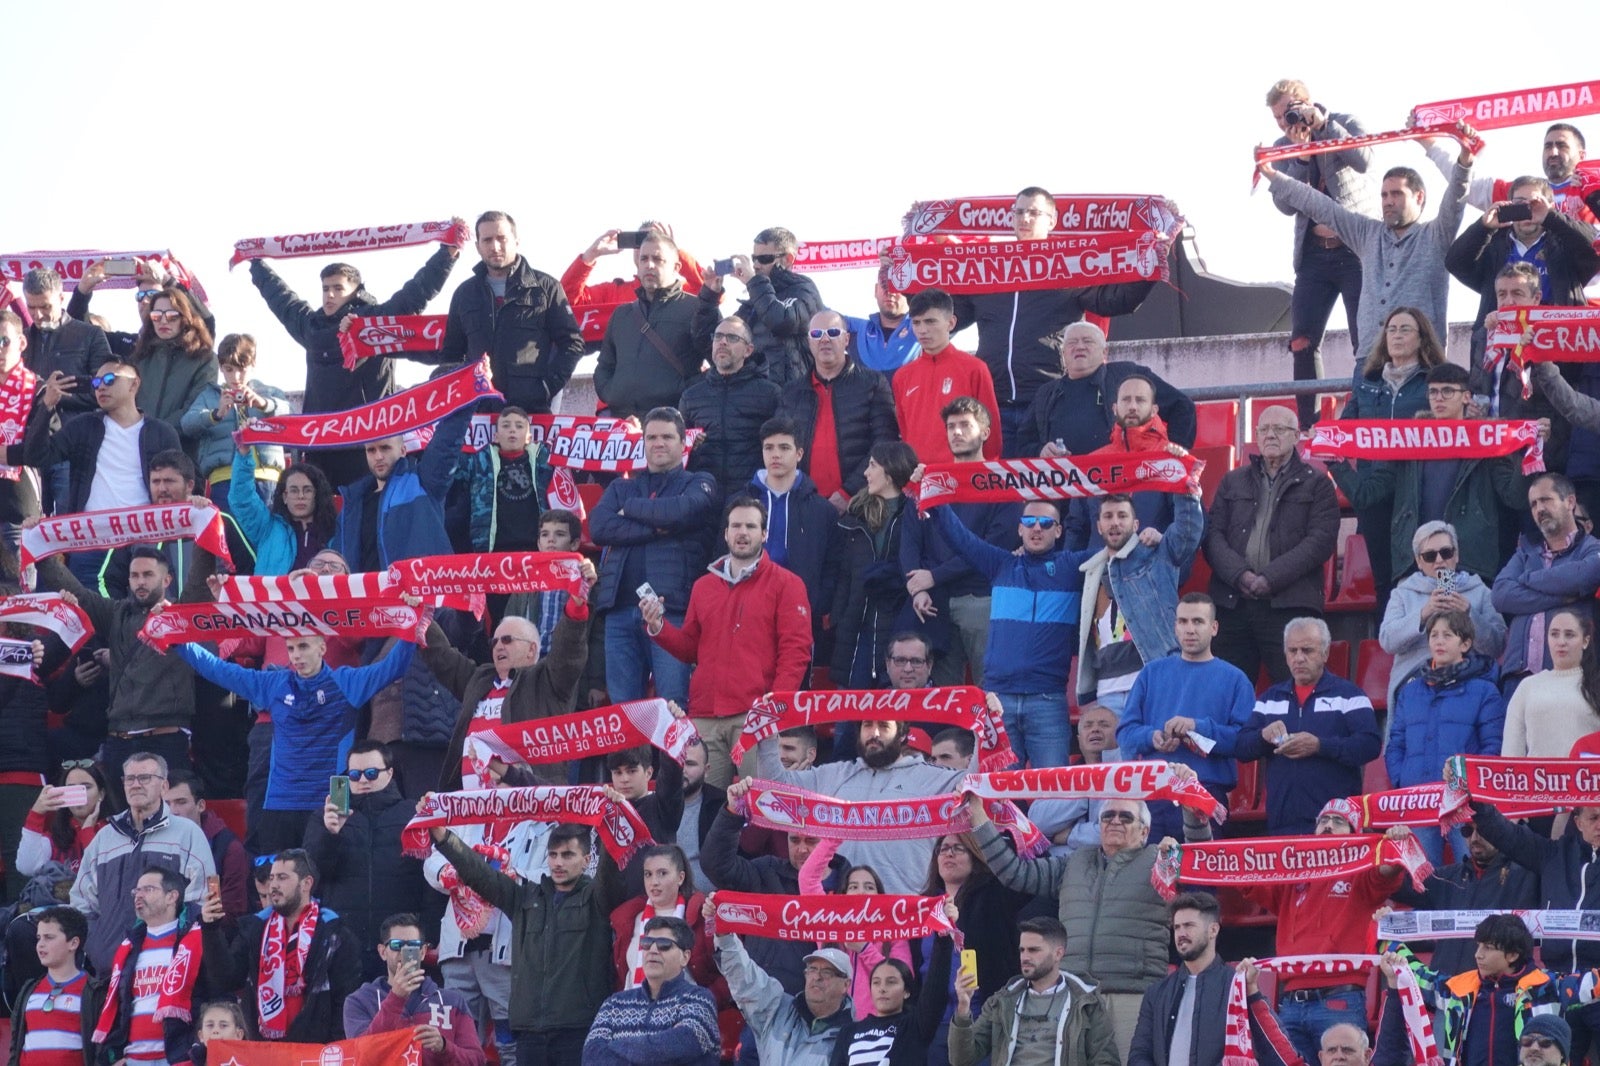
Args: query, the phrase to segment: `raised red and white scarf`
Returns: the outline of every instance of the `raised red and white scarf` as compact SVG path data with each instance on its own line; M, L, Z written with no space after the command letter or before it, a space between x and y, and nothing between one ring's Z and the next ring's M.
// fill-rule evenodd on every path
M949 241L920 237L899 237L886 253L888 261L885 277L891 289L909 294L932 288L963 295L1070 288L1129 282L1167 280L1168 266L1164 237L1155 233L1102 232L1061 235L1035 241L1003 240Z
M44 519L32 528L23 531L19 554L22 567L27 567L44 558L67 552L112 549L129 545L190 538L201 548L216 556L219 565L231 570L233 566L227 545L221 512L213 505L197 506L186 502L177 504L157 504L70 514Z
M1164 197L1140 194L1083 195L1055 195L1057 218L1052 234L1106 232L1173 234L1181 227L1182 219ZM1001 236L1014 234L1013 211L1016 196L978 196L915 202L901 220L904 236Z
M1596 99L1600 94L1600 81L1591 81L1527 90L1517 90L1417 105L1412 112L1417 124L1447 124L1465 120L1476 129L1492 129L1553 122L1597 113Z
M1594 910L1509 910L1501 908L1481 910L1392 911L1379 919L1376 933L1380 941L1472 939L1479 923L1494 915L1510 913L1520 918L1535 939L1600 940L1600 922L1596 922Z
M502 396L492 387L486 358L451 373L362 406L347 411L250 419L234 436L240 444L276 444L288 447L311 448L352 447L403 434L436 422L463 407L472 405L482 398Z
M338 231L325 231L243 239L235 242L229 269L241 262L257 258L281 259L354 253L420 245L436 242L464 247L472 242L471 233L463 226L458 226L448 220L367 227Z
M166 272L204 301L208 298L199 280L174 257L170 250L114 251L81 249L77 250L40 250L15 253L0 253L0 280L20 282L28 270L50 268L61 278L64 290L74 291L88 268L108 260L142 259L160 264ZM134 275L108 275L97 285L97 290L134 289L138 283Z
M1518 307L1497 311L1494 331L1488 337L1488 347L1507 352L1512 366L1519 368L1538 362L1600 362L1600 307Z
M1421 785L1388 790L1350 797L1351 802L1360 808L1362 815L1362 827L1383 829L1398 825L1438 827L1445 790L1443 781ZM1548 805L1507 803L1498 807L1509 819L1549 814L1554 808Z
M1256 162L1270 162L1339 152L1399 141L1450 138L1470 147L1475 153L1483 151L1484 140L1475 134L1468 138L1455 123L1424 124L1419 117L1417 126L1405 129L1334 139L1270 146L1259 146L1253 151ZM1260 175L1257 170L1252 183L1259 182Z
M971 685L921 689L792 691L767 694L756 702L746 714L744 727L732 750L731 759L737 764L754 745L787 729L831 722L881 721L885 720L929 722L966 729L974 734L982 771L1007 769L1017 761L1000 717L991 712L983 689Z
M552 467L591 471L632 471L647 469L642 429L623 420L604 416L562 415L533 415L529 419L533 442L542 443ZM703 435L703 429L691 426L685 434L685 463L689 452Z
M302 1066L307 1063L326 1063L341 1066L393 1066L398 1063L417 1064L422 1053L410 1025L401 1028L326 1044L291 1043L282 1041L213 1040L206 1046L212 1063L227 1063L231 1066Z
M673 717L665 699L646 699L601 707L569 714L495 725L473 731L466 737L465 752L481 779L491 756L509 763L545 764L589 757L649 745L662 750L682 765L684 752L698 734L690 719Z
M894 243L894 238L884 237L873 239L807 242L800 245L795 254L792 269L797 272L808 273L856 269L878 269L881 264L880 256Z
M306 992L304 983L307 960L320 917L320 903L315 899L310 899L299 922L295 953L296 977L292 984L287 982L287 921L276 909L272 911L265 924L258 967L256 991L260 1034L265 1039L279 1039L283 1037L291 1020L287 1016L287 997L303 998Z
M1522 470L1524 476L1543 471L1543 443L1539 438L1539 423L1535 420L1477 419L1452 420L1421 418L1417 419L1372 419L1322 421L1315 424L1306 450L1313 458L1324 459L1346 458L1390 461L1473 458L1497 458L1523 451Z
M1463 824L1472 817L1471 802L1568 808L1596 805L1600 798L1600 763L1589 759L1519 758L1457 755L1449 758L1444 765L1444 794L1437 819L1446 829Z
M487 824L504 820L583 824L599 828L601 841L620 868L639 850L654 843L647 828L629 802L613 803L597 785L485 789L431 794L429 803L409 821L402 834L402 849L407 855L425 859L432 847L429 828Z
M1174 851L1161 855L1152 870L1151 883L1164 898L1172 899L1180 879L1185 885L1241 887L1260 884L1290 884L1353 876L1379 865L1400 864L1410 875L1412 884L1419 892L1432 867L1414 836L1395 841L1376 834L1267 837L1179 844Z
M387 574L391 586L400 591L420 596L492 594L513 594L523 592L563 591L575 596L583 595L582 554L574 552L530 552L489 552L413 558L392 565Z
M94 631L90 619L80 607L67 605L57 593L16 594L0 601L0 624L9 623L37 626L54 633L75 655Z
M757 936L794 942L839 943L880 942L919 938L937 934L953 936L959 949L961 935L944 914L945 896L879 895L793 895L752 893L720 890L714 896L715 933Z
M919 511L947 503L1006 502L1066 499L1143 491L1189 493L1205 464L1190 453L1178 456L1165 452L1128 453L1064 457L928 463L918 487L917 504Z
M755 778L749 791L738 802L739 809L752 824L776 830L848 840L922 839L972 831L971 821L962 797L950 793L883 800L846 801L795 786ZM1009 800L984 799L985 810L993 822L1014 839L1019 855L1036 856L1048 850L1049 842Z
M0 675L30 680L34 679L32 641L0 638Z
M441 350L447 319L446 315L406 315L394 316L354 317L349 329L339 332L339 343L345 370L354 370L359 360L401 352L428 352Z
M993 799L1023 799L1104 800L1119 799L1175 802L1218 822L1226 819L1226 808L1195 778L1179 779L1168 762L1159 760L1117 762L1007 771L968 775L963 782L961 791Z
M454 920L463 938L468 940L484 933L497 910L473 889L461 882L453 864L446 864L439 872L440 883L450 898ZM509 850L503 845L485 842L470 845L488 863L514 880L520 880L520 875L511 863Z
M137 635L150 646L163 652L175 644L222 640L243 635L366 638L395 638L421 644L432 615L431 607L414 608L400 600L306 599L302 600L224 602L168 605L160 612L151 614Z
M264 602L336 600L351 601L371 600L399 602L402 593L408 591L400 585L396 566L384 572L361 572L344 575L319 575L308 573L289 575L235 575L220 579L215 587L218 602ZM469 610L481 618L484 608L484 598L480 593L415 592L432 606Z
M152 1018L158 1022L170 1018L186 1021L194 1020L193 994L197 983L203 955L202 926L197 922L187 930L174 947L170 963L163 974ZM98 1044L104 1044L116 1024L121 1006L118 994L120 982L128 965L131 948L129 939L124 939L116 949L103 1006L92 1039Z
M11 446L21 444L38 386L37 376L19 359L0 382L0 446ZM21 477L23 468L0 463L0 478L16 481Z
M1407 965L1397 969L1397 991L1414 1066L1438 1066L1441 1062L1433 1033L1431 1015L1414 974ZM1247 987L1243 970L1235 970L1230 986L1226 1017L1223 1066L1254 1066L1259 1061L1255 1053L1250 1025ZM1256 963L1261 969L1273 971L1281 977L1363 975L1381 962L1378 956L1352 955L1304 955L1261 959Z

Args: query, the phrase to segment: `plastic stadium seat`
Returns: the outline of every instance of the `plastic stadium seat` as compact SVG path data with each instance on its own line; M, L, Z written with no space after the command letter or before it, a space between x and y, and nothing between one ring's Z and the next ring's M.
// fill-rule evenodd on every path
M1363 536L1359 534L1353 534L1346 540L1343 564L1336 594L1328 604L1328 610L1339 612L1370 612L1375 610L1377 601L1374 577L1367 545Z
M1328 658L1325 669L1339 678L1349 679L1350 675L1350 641L1339 640L1331 643Z
M1243 432L1243 439L1247 442L1254 442L1255 426L1260 412L1266 408L1276 406L1286 407L1293 411L1297 409L1297 399L1291 396L1281 396L1277 397L1253 397L1245 400Z
M1238 443L1238 421L1240 405L1237 400L1205 401L1196 404L1197 430L1195 445L1196 450L1207 447L1234 446Z
M582 544L592 546L589 534L588 514L592 512L603 494L605 485L584 483L577 486L580 498L583 504L585 511L582 522Z
M1384 759L1381 755L1365 765L1363 769L1363 793L1386 791L1392 787Z
M1203 507L1209 508L1223 477L1233 469L1237 461L1237 451L1232 445L1227 446L1198 446L1192 451L1195 456L1204 461L1205 465L1200 474Z
M242 799L212 799L207 801L207 809L217 814L242 842L246 837L247 819L247 808L246 801Z
M1394 659L1375 639L1366 639L1361 641L1358 649L1355 682L1368 696L1377 711L1387 710L1387 695Z
M1228 825L1265 822L1265 789L1259 773L1259 762L1237 762L1238 781L1228 798Z

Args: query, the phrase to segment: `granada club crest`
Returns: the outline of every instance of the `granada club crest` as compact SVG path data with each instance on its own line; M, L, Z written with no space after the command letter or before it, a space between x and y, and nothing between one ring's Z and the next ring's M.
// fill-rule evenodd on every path
M758 905L748 904L723 903L716 905L715 913L718 920L736 923L763 925L767 924L768 919L763 908Z
M952 473L946 472L925 473L920 483L921 487L919 497L925 500L956 494L958 488L956 476Z
M1354 435L1349 431L1335 424L1329 425L1324 424L1316 426L1311 445L1312 449L1325 447L1338 450L1354 440Z
M932 234L943 221L949 216L954 208L949 201L937 200L913 205L912 211L905 218L905 229L908 234L922 236Z
M889 263L886 269L886 276L892 288L904 291L914 282L914 272L910 254L904 247L897 244L887 252Z
M1188 475L1187 470L1182 462L1175 458L1140 462L1135 472L1135 479L1141 481L1152 481L1172 483L1182 482Z
M1454 103L1447 105L1423 107L1414 111L1416 125L1442 125L1453 124L1468 117L1470 112L1467 106L1459 103Z
M157 614L153 614L148 617L146 625L152 638L162 640L186 632L189 627L187 620L168 612L164 612Z

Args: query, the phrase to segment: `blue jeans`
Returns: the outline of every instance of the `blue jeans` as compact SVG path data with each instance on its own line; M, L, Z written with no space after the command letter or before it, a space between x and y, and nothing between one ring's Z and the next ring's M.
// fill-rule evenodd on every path
M1420 826L1413 828L1413 833L1422 849L1436 869L1445 865L1443 852L1444 848L1444 838L1438 826ZM1448 837L1454 856L1454 862L1462 862L1467 854L1466 839L1459 829L1452 829Z
M1300 1057L1309 1063L1319 1061L1320 1042L1322 1034L1336 1023L1351 1023L1366 1032L1367 1025L1365 992L1359 990L1325 998L1313 998L1305 1002L1294 1001L1286 995L1281 998L1277 1010L1281 1029L1289 1038Z
M1027 422L1026 416L1030 405L1025 403L1010 405L1001 405L999 410L1002 436L1002 454L1004 458L1015 458L1024 457L1019 449Z
M1003 724L1020 764L1038 768L1065 766L1069 760L1071 731L1064 691L1050 693L1026 694L997 693L1003 712Z
M692 667L678 660L650 639L645 630L637 604L612 610L605 615L606 675L607 690L613 703L646 698L653 674L656 695L661 698L676 701L687 710L687 693ZM669 612L665 618L675 625L682 625L684 615Z

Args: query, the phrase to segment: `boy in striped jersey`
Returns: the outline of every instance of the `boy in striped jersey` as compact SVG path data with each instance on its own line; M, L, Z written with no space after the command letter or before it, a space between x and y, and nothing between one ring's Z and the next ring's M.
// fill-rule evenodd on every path
M104 983L81 969L81 952L88 935L87 921L77 909L57 905L41 911L37 919L36 953L47 973L21 989L11 1023L10 1066L92 1066L95 1050L90 1034L101 1009L105 990Z

